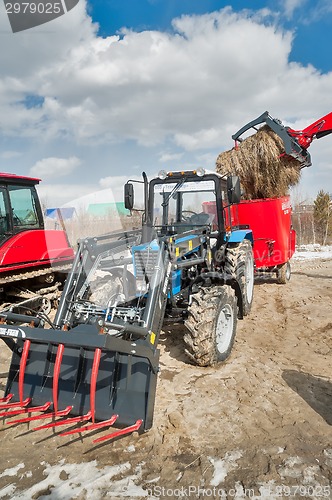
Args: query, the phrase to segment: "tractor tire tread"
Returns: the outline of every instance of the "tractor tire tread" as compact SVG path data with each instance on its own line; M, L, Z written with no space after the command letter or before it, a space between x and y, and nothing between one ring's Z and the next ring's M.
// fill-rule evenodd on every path
M215 286L208 288L202 288L193 298L192 304L188 309L188 316L185 322L187 331L184 335L184 340L186 347L185 352L189 359L195 364L199 366L213 366L220 362L215 346L214 329L214 323L216 319L216 305L220 300L220 295L225 294L234 307L235 317L234 333L229 350L231 350L234 340L236 325L236 315L237 304L234 290L229 286L226 285L222 286ZM200 321L195 321L198 316Z

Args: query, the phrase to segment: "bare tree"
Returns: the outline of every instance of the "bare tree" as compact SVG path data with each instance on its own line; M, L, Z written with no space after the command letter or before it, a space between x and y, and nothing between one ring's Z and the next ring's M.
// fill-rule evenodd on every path
M315 226L317 235L321 244L325 245L329 234L329 230L331 226L331 199L330 194L324 191L325 190L320 190L317 195L316 199L314 201L314 211L313 213Z

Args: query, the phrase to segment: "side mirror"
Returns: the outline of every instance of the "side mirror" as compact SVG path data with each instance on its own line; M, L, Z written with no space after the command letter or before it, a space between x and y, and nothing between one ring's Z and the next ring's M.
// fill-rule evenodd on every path
M237 204L240 202L241 198L241 192L240 181L238 176L230 176L228 177L227 178L227 195L229 203L230 204Z
M124 204L126 209L130 211L133 209L134 203L134 188L133 184L129 183L126 183L124 186Z

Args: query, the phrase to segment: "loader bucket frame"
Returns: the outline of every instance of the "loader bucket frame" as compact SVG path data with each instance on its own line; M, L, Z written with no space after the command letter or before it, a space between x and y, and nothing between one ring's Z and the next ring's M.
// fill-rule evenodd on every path
M242 142L241 136L247 131L252 128L257 131L257 125L265 123L283 140L285 150L285 154L291 156L301 163L301 168L312 166L311 157L307 150L298 143L297 139L288 132L289 129L283 125L281 121L272 117L267 110L262 115L246 124L234 134L231 136L235 143Z
M152 426L157 377L159 369L159 351L157 345L167 298L167 287L171 266L168 260L165 242L153 242L140 253L139 241L140 232L134 231L87 239L80 242L72 271L67 280L61 299L53 328L35 327L38 319L6 312L2 314L3 323L0 327L0 336L13 351L8 380L4 397L0 403L0 416L11 417L22 415L11 422L27 422L49 418L53 421L36 429L88 422L87 426L65 431L63 435L113 426L122 429L99 439L104 440L135 431L146 431ZM105 289L108 296L99 303L91 298ZM105 281L106 274L106 280L99 289L95 278L100 276ZM140 274L134 280L135 265L139 261ZM16 324L29 321L29 326Z

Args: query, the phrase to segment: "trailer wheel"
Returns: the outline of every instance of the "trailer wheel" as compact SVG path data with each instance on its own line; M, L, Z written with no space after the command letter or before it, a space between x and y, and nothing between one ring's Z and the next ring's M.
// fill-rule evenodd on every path
M237 321L237 301L234 290L228 285L222 286L215 286L208 288L203 288L196 294L192 298L192 303L188 310L188 316L185 322L187 332L184 336L184 341L186 345L186 353L192 362L200 366L212 366L227 359L231 352L235 338Z
M252 245L249 240L245 239L239 245L227 247L225 258L225 265L224 269L226 273L226 277L230 277L236 280L239 285L241 295L242 313L243 316L248 315L251 309L253 301L254 285L254 262L253 258Z
M291 274L291 266L289 261L277 267L277 283L280 284L286 284L289 280L290 282Z

